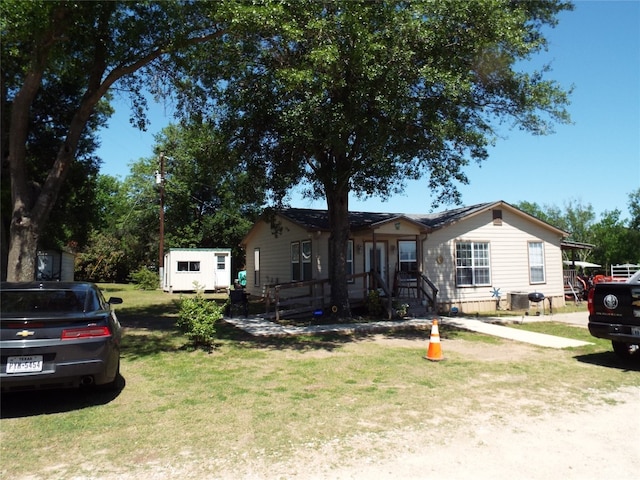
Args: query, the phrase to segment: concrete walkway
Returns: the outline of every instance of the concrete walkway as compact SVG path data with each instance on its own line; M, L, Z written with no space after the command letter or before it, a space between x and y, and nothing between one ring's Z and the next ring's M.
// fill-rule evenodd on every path
M441 323L480 333L522 342L540 346L558 349L588 345L591 343L573 339L516 329L479 320L466 318L445 318Z
M557 321L578 326L586 326L587 318L587 313L577 313L575 314L549 315L543 316L498 318L482 320L460 317L437 317L441 325L448 325L467 330L544 347L560 349L588 345L591 343L566 338L516 329L491 322L498 321L504 322L509 320L521 323L544 321ZM257 316L247 318L237 317L223 319L227 322L254 336L283 336L328 333L381 332L397 329L415 327L429 328L432 324L433 317L416 318L405 320L342 324L300 326L284 326Z

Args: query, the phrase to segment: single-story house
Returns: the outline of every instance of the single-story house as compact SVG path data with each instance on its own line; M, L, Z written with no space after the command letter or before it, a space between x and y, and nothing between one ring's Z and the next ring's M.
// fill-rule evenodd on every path
M231 249L225 248L172 248L165 254L164 261L163 290L168 292L193 291L200 289L207 291L214 291L231 288Z
M376 271L386 290L398 298L415 298L429 309L440 312L458 311L467 313L507 309L530 308L529 295L536 292L555 308L565 305L562 253L562 243L567 233L503 201L496 201L463 207L432 214L414 214L349 212L350 238L346 255L348 272L353 275L349 288L350 298L364 295L372 288L366 272ZM274 220L262 219L255 223L241 243L246 252L247 290L251 295L269 297L275 287L328 279L329 227L327 211L290 208L277 211ZM320 294L326 298L330 290L323 287Z

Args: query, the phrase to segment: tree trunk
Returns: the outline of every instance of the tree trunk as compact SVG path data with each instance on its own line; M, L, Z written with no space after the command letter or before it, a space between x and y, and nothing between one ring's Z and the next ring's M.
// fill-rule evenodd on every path
M346 257L350 228L348 213L348 191L334 191L339 189L332 191L327 190L328 218L331 232L329 239L329 277L331 281L331 299L332 311L336 310L335 315L340 319L351 319L351 312L348 291Z
M37 93L42 74L41 70L30 74L19 92L14 99L11 114L11 121L9 129L9 148L8 159L11 182L12 212L9 233L9 244L7 262L7 281L29 281L34 280L38 237L37 222L33 222L30 213L33 203L33 190L27 180L26 158L26 141L28 134L28 123L30 106Z
M114 42L109 21L117 7L115 3L111 4L96 18L87 22L95 28L93 58L87 64L88 80L87 89L72 119L55 161L39 194L34 198L26 166L26 144L28 136L30 110L40 86L44 73L49 66L49 56L53 47L65 39L72 25L65 21L74 7L63 1L51 14L50 23L39 42L34 45L32 55L34 59L25 75L23 84L13 99L9 132L9 147L8 158L10 170L12 197L12 216L10 229L7 265L7 281L34 280L36 271L38 236L50 213L70 165L74 161L78 143L95 106L117 80L134 73L168 52L174 39L158 41L158 45L150 45L150 50L140 50L141 56L128 62L108 58L107 46ZM184 47L205 43L224 34L224 30L220 29L208 34L185 39ZM107 68L109 59L114 64L113 68ZM102 79L108 69L108 75Z
M37 250L38 238L37 224L35 226L27 216L12 220L11 229L11 241L9 249L7 264L8 270L7 280L16 282L23 281L33 281L36 277Z
M32 184L28 180L26 164L26 143L28 139L30 110L41 84L42 79L49 57L50 52L56 38L60 37L65 28L65 18L68 11L66 6L61 5L52 12L52 21L39 44L35 45L32 53L33 61L25 75L24 82L13 99L10 118L8 159L11 184L12 213L9 234L9 244L7 260L7 281L30 281L35 279L37 256L38 231L45 212L38 208L34 216L34 205L40 205L41 201L34 204Z

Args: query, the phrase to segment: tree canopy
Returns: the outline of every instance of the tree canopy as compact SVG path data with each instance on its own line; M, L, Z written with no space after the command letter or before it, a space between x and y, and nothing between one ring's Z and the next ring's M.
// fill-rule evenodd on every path
M459 201L457 184L469 182L463 169L471 161L486 160L488 146L494 142L496 125L505 120L536 135L550 133L555 122L568 122L568 93L546 75L548 70L528 72L519 70L526 60L547 47L542 27L555 25L557 13L572 7L563 1L514 2L498 0L389 2L304 0L296 2L262 2L258 4L232 4L228 14L234 18L226 37L223 62L197 65L201 89L217 100L206 113L220 123L248 170L264 172L277 202L293 185L306 184L308 196L326 198L332 232L330 240L332 300L344 317L349 315L345 259L349 228L347 217L349 194L386 197L402 189L407 179L427 178L425 186L433 191L434 204ZM197 115L203 114L202 103L198 103Z
M175 86L180 107L190 123L212 124L231 157L249 178L260 178L277 205L293 186L304 185L309 196L326 198L331 227L329 272L332 282L332 301L342 317L350 314L346 278L349 194L385 197L403 189L405 180L424 178L436 204L460 201L456 185L469 182L464 169L472 161L484 161L498 126L504 121L535 134L549 134L555 122L568 122L568 92L548 77L549 70L527 71L527 60L547 47L543 28L555 25L557 15L572 5L561 0L518 2L508 0L377 1L284 1L46 2L6 1L2 3L2 103L9 113L8 154L12 200L9 255L10 280L29 279L33 276L36 244L77 154L82 133L102 100L117 86L131 93L138 126L144 127L142 87L159 94ZM29 118L37 97L66 74L83 80L82 95L66 124L41 191L36 195L30 190L25 155L30 133Z
M11 186L11 221L9 229L8 244L7 276L9 280L29 280L34 278L37 245L68 173L78 154L85 129L89 123L95 120L98 107L116 83L131 95L138 125L144 127L144 96L140 94L144 85L154 90L163 87L158 75L149 75L151 71L162 72L163 61L175 60L191 47L219 37L221 33L220 25L212 18L218 3L168 1L118 2L15 1L7 0L0 3L0 15L2 40L1 77L2 110L8 121L8 128L3 134L3 156L7 156ZM54 108L49 111L52 122L60 126L55 136L55 153L40 160L48 166L46 177L40 188L34 191L27 156L34 129L40 127L30 122L39 100L47 99L48 105L66 97L56 98L54 91L66 79L73 79L78 94L60 114Z
M577 252L576 259L595 263L601 265L604 271L608 271L611 265L628 263L640 264L640 229L637 224L637 216L640 209L640 188L629 193L629 219L624 219L622 210L604 211L597 220L592 206L577 200L568 200L562 208L555 205L541 205L525 201L515 204L518 208L569 233L568 240L593 245L593 249L585 249ZM564 260L571 260L571 256L566 256Z

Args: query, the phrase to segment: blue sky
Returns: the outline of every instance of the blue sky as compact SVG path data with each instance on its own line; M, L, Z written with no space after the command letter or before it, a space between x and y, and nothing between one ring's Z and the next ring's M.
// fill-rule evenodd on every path
M640 186L640 1L583 1L576 1L574 11L562 13L558 26L548 32L549 50L535 58L536 64L550 63L552 68L549 76L566 88L575 87L569 108L573 125L557 125L554 134L541 137L513 130L503 132L503 136L489 152L489 158L479 166L473 162L465 169L470 183L459 187L464 205L501 200L514 204L521 201L535 202L541 206L555 206L562 209L569 202L591 205L598 217L605 211L621 210L623 217L628 216L628 195ZM150 127L147 132L141 132L129 124L128 102L114 103L116 112L100 135L102 147L97 151L103 162L101 173L125 178L129 173L129 166L139 159L153 156L154 136L172 121L171 110L157 104L150 106ZM350 198L350 210L413 213L428 213L434 199L424 180L409 183L404 193L385 201L375 198L362 201ZM327 208L323 201L312 201L293 196L292 206L306 208ZM452 206L443 204L438 210L443 210Z

